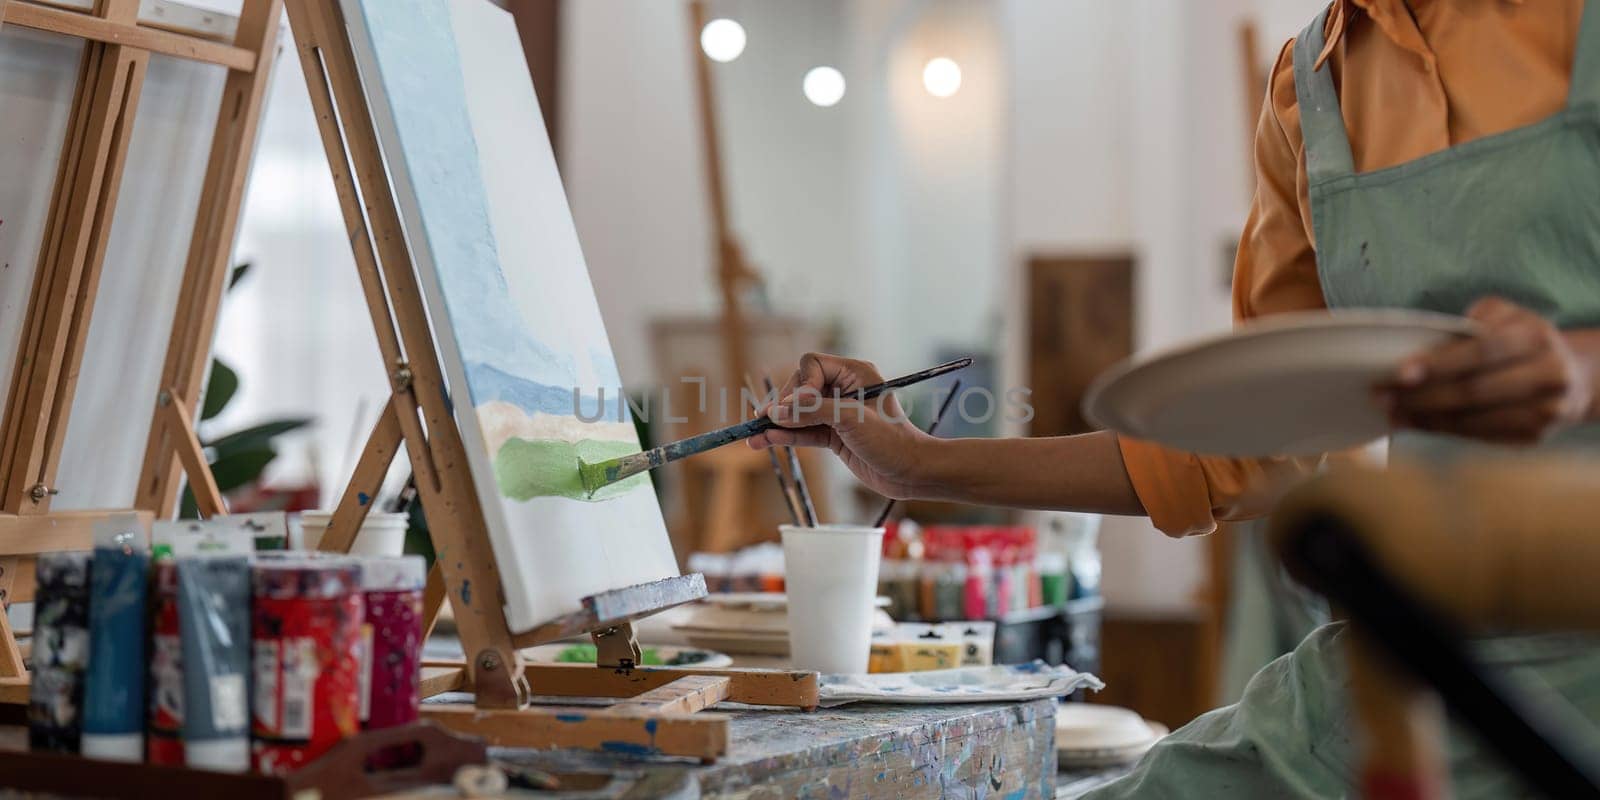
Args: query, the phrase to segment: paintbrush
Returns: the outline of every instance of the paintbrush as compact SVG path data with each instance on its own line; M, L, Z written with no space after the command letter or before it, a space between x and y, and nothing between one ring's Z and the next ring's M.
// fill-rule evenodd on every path
M803 522L796 524L803 524L808 527L815 527L818 523L815 507L810 494L796 450L791 446L783 446L783 450L787 459L800 505ZM776 390L770 376L764 376L764 385L768 395L776 395Z
M774 447L767 450L772 469L792 519L794 525L801 526L805 524L802 517L801 507L798 498L792 489L780 463ZM754 383L747 374L745 378L746 385L753 396L751 403L752 411L759 416L760 412L760 406L753 397L758 394ZM768 394L773 393L768 379Z
M600 488L680 459L751 437L778 426L768 415L695 436L648 450L592 464L579 460L578 471L584 489L591 496ZM974 359L967 357L858 390L850 399L861 402L875 398L884 393L908 386L961 369L971 364Z
M926 431L930 435L935 434L942 420L958 394L961 386L960 380L956 380L953 384L950 392L942 402ZM885 504L882 510L871 526L877 528L884 526L896 506L897 500L889 499Z

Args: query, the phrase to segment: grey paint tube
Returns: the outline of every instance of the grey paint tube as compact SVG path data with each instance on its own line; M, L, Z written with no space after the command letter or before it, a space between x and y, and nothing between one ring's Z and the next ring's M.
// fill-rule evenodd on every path
M246 772L250 766L248 677L251 664L250 636L251 574L248 557L241 555L180 556L177 561L179 617L184 695L182 730L186 763L189 767L232 772Z

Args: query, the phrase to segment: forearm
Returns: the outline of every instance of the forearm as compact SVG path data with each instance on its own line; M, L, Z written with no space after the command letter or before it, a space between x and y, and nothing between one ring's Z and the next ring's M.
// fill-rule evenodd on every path
M939 440L926 446L926 474L914 489L919 498L978 504L1143 516L1145 511L1128 476L1115 434L1105 431L1067 437Z
M1587 328L1567 332L1567 338L1579 363L1580 372L1587 384L1589 393L1588 406L1585 416L1586 422L1600 422L1600 328Z

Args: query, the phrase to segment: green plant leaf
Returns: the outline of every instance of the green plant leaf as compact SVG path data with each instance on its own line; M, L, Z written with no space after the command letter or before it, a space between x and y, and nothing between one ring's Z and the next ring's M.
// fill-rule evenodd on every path
M239 378L236 372L219 359L213 359L210 375L204 396L201 414L201 421L212 419L220 413L238 390L239 386Z
M259 449L268 447L272 438L310 425L313 420L308 417L296 417L267 422L227 434L204 444L216 451L216 457L221 458L233 452Z
M216 458L210 465L219 490L225 493L248 484L260 477L266 466L278 455L271 446L231 452Z
M236 265L231 272L227 288L229 291L238 283L252 267L254 263L246 261Z
M182 494L179 513L179 519L200 519L197 503L191 490L186 484Z

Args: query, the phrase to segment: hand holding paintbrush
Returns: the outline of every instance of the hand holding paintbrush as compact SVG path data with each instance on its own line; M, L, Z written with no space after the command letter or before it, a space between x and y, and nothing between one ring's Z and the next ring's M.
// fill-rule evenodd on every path
M792 407L786 404L775 405L771 410L770 415L692 437L645 451L593 464L579 461L578 470L582 485L591 495L600 488L682 458L752 437L780 426L783 419L798 420L800 414L815 414L811 403L796 402ZM963 358L918 372L885 381L881 380L841 389L836 396L816 398L816 409L828 408L845 414L847 403L865 413L868 402L886 393L931 379L964 368L972 363L972 358ZM802 396L797 396L796 400L808 400Z

